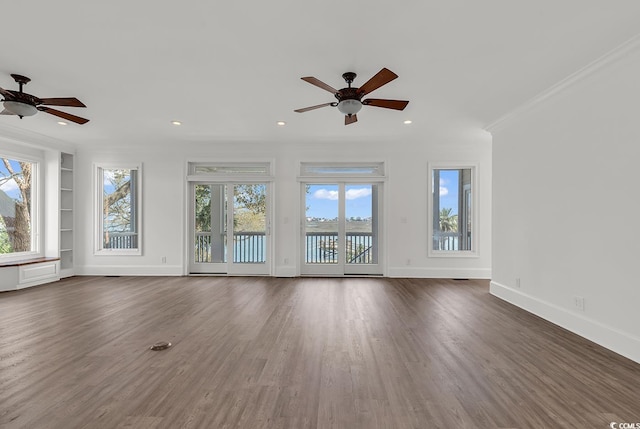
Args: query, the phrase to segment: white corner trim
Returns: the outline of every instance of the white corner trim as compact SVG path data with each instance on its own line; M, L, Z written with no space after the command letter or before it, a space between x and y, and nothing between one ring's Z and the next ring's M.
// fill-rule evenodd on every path
M597 321L535 297L493 281L490 281L490 293L495 296L542 318L634 361L640 363L640 339L632 335Z
M558 94L605 67L617 61L640 47L640 34L638 34L570 75L550 87L496 120L483 128L490 133L492 133L511 120L518 116L523 114L537 105Z

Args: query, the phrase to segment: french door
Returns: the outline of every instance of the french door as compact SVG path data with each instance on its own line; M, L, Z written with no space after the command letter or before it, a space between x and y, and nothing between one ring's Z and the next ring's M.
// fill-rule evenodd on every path
M225 183L195 182L190 184L190 218L189 273L241 275L270 275L269 250L270 233L268 213L268 183Z
M303 211L301 242L301 274L334 276L347 275L383 275L383 268L381 262L381 224L380 220L382 183L359 183L335 182L333 183L302 183Z

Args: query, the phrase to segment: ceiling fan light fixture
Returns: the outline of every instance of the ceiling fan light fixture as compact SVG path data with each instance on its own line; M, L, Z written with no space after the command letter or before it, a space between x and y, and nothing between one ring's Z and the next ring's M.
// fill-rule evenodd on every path
M4 101L3 104L5 109L10 112L21 117L26 116L32 116L36 114L38 110L35 106L28 104L16 101Z
M351 99L346 99L348 100L343 100L338 103L337 107L340 112L346 115L352 115L357 113L362 109L362 104L359 100Z

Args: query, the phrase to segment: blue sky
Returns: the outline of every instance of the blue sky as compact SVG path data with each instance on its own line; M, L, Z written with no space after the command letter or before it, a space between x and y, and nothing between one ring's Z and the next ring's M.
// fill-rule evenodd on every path
M306 197L307 217L314 217L331 219L338 216L338 185L326 184L324 185L309 185L309 189ZM372 185L365 184L345 185L346 202L345 209L347 218L356 217L366 218L371 217L372 197Z
M338 185L326 184L319 185L309 185L309 189L306 197L307 217L327 218L331 219L338 216ZM354 217L360 217L364 218L371 217L371 185L363 184L345 185L346 199L345 209L347 218ZM452 208L452 214L458 214L458 192L459 170L440 170L440 208ZM407 192L405 197L412 198L413 193Z
M452 214L458 214L458 192L459 170L440 170L440 208L452 208Z
M9 173L3 162L0 162L0 184L1 182L0 189L3 191L9 196L14 199L21 200L21 195L19 191L17 183L12 179L4 183L1 183L5 181L1 178L9 177ZM14 160L8 160L12 168L16 173L21 172L21 170L19 162Z

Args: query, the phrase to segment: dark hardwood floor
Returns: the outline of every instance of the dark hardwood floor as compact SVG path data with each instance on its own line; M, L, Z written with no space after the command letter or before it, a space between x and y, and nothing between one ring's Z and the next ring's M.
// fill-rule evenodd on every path
M608 428L610 422L640 422L640 365L585 340L489 295L488 282L415 279L160 277L76 277L45 286L0 294L0 428L346 428ZM162 339L174 345L165 351L152 351L148 347Z

